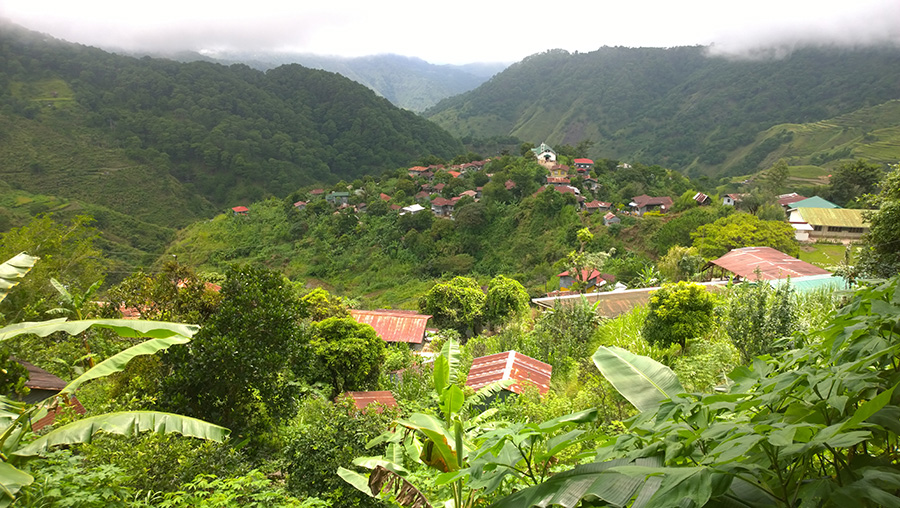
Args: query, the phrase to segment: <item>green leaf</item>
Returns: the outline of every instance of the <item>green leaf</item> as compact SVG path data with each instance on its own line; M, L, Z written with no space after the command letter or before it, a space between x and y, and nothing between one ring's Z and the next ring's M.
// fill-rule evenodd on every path
M154 354L159 351L169 348L173 345L189 343L190 339L182 336L174 336L163 339L151 339L131 347L107 359L93 367L71 382L59 392L60 395L71 394L81 385L90 380L110 375L117 372L121 372L132 359L138 356Z
M893 392L897 388L897 383L891 388L880 393L873 398L860 405L854 413L852 418L848 420L842 425L841 430L847 430L856 427L883 408L890 402Z
M0 461L0 489L3 495L0 499L0 506L8 506L15 498L16 493L24 486L30 485L35 480L31 475L5 462Z
M521 490L498 501L490 508L527 508L536 506L543 507L554 505L570 508L577 506L583 499L595 497L614 506L624 506L641 490L646 488L644 478L632 477L619 473L608 471L614 467L633 465L652 467L658 467L663 463L659 457L648 457L633 460L619 459L605 462L580 465L571 470L556 474L542 484Z
M136 337L166 338L176 336L191 337L199 331L198 325L152 321L117 319L102 319L67 321L65 317L46 321L17 323L0 328L0 342L22 334L33 334L43 337L61 331L73 335L78 335L93 326L110 329L122 337Z
M186 436L221 442L228 436L231 430L197 419L169 413L146 411L134 411L132 412L115 412L87 418L70 423L52 431L13 453L18 456L32 456L40 454L54 446L84 443L90 443L96 433L101 431L113 434L129 436L145 431L151 431L162 434L177 433Z
M461 388L457 384L452 384L445 392L441 402L441 410L446 417L456 414L462 407L465 399L465 396Z
M370 497L375 497L370 490L368 483L368 478L354 471L342 467L338 467L337 472L338 476L358 490L364 493Z
M442 421L430 415L414 413L406 420L397 420L397 424L407 428L420 431L429 439L430 443L425 443L424 451L429 454L428 458L423 458L424 462L445 472L457 469L457 451L453 450L451 443L455 443L455 439L444 426Z
M23 252L10 259L0 265L0 301L3 301L8 294L10 289L17 285L21 280L33 267L40 258L31 256Z
M674 372L666 366L650 358L634 354L622 348L601 346L593 356L593 361L604 376L625 398L641 411L656 407L660 402L674 397L684 391Z

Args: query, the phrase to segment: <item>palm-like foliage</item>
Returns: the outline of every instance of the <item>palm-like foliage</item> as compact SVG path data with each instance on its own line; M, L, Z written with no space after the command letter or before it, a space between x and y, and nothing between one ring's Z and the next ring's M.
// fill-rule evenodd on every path
M58 394L34 406L18 403L0 396L0 492L0 507L8 506L14 501L19 490L33 481L33 476L15 466L31 457L39 454L54 446L89 442L97 432L130 435L144 431L179 434L217 441L223 441L229 433L228 429L199 420L169 413L139 411L112 413L82 419L53 430L27 445L21 443L30 433L31 421L43 417L51 405L58 403L58 398L66 398L87 381L122 371L131 359L140 355L152 354L176 344L186 343L199 330L198 326L173 323L126 320L93 320L71 321L61 318L42 322L17 323L0 328L0 342L24 334L35 334L43 336L59 332L77 335L92 327L108 328L125 337L154 337L105 360L70 383ZM0 301L8 292L34 265L39 259L23 253L0 265Z

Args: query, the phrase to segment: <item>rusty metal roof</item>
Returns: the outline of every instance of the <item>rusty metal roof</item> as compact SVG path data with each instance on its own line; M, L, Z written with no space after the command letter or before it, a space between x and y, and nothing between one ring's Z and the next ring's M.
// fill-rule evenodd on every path
M549 365L514 351L507 351L474 359L467 378L466 385L477 390L493 382L505 380L512 380L516 382L508 389L516 393L522 393L524 383L533 383L542 394L548 391L553 368Z
M611 318L630 311L635 307L649 303L650 293L659 289L659 287L632 289L569 295L553 296L532 299L532 303L544 308L551 309L556 305L570 306L584 301L595 306L596 313L603 318ZM710 291L719 291L726 286L728 281L698 283Z
M709 264L718 266L746 280L776 280L814 275L820 275L831 274L827 270L805 262L770 247L746 247L733 250L716 260L712 260ZM760 273L758 278L756 273L758 269Z
M342 396L351 398L355 404L356 408L361 410L372 404L380 404L385 407L397 407L398 405L395 399L390 391L365 391L361 392L345 392ZM384 408L379 408L377 412L381 412Z
M382 339L387 342L393 342L422 343L425 333L426 324L432 316L419 314L414 311L392 310L357 310L353 309L349 312L357 322L371 325Z

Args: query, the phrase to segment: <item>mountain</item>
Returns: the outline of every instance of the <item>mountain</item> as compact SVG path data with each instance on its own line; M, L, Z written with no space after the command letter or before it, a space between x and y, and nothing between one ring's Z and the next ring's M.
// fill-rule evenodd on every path
M593 52L572 54L559 49L531 56L507 68L473 91L447 99L425 112L426 116L459 137L514 136L533 143L574 144L582 140L594 141L591 156L659 164L696 175L722 176L757 171L770 153L790 142L788 135L772 139L748 160L733 156L751 144L760 132L778 124L816 122L900 98L900 50L896 48L800 48L781 59L743 60L712 56L705 47L651 48L605 47Z
M247 52L234 51L211 54L181 53L171 57L179 61L208 60L231 64L242 63L254 68L265 71L282 65L296 63L306 67L338 73L368 87L397 106L416 112L421 112L444 99L474 89L508 65L501 63L476 63L461 65L436 65L417 58L388 54L351 58L297 53L275 52Z
M410 112L399 109L361 85L334 73L289 64L264 72L242 65L227 66L206 62L183 63L146 57L137 59L65 42L12 25L3 25L0 38L0 140L0 177L13 186L30 192L75 198L165 226L181 226L220 209L271 195L285 195L304 185L333 183L405 166L427 154L447 158L462 152L460 142L434 124Z

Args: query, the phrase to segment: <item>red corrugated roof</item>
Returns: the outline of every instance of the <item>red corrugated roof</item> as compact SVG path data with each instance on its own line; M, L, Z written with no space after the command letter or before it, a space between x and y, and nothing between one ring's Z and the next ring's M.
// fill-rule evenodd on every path
M232 210L237 213L244 213L249 211L249 209L247 207L243 206L235 206L237 207L233 207Z
M390 391L366 391L362 392L345 392L342 396L351 398L357 408L361 410L372 404L380 404L385 407L397 407L398 405ZM383 411L383 407L376 410L379 412Z
M57 392L63 389L67 383L60 378L34 365L24 361L18 360L16 361L23 365L29 373L29 380L24 385L30 389ZM61 401L58 406L51 408L45 416L32 424L32 430L37 431L44 427L53 423L57 415L64 410L66 404ZM86 410L74 395L68 397L68 403L78 414L85 414Z
M759 278L765 280L776 280L806 276L831 274L828 271L790 256L770 247L744 247L746 248L735 249L721 257L709 263L718 266L747 280L757 280L756 270L759 269L760 273Z
M514 351L505 352L474 359L468 375L466 385L477 390L493 382L505 380L512 380L516 382L508 390L518 393L522 393L524 384L531 383L535 385L542 394L548 392L552 370L552 366Z
M601 276L601 274L598 270L594 269L589 272L589 269L582 269L581 276L583 281L588 281L592 280ZM567 270L557 275L557 277L561 277L570 276L570 272Z
M418 314L413 311L383 310L357 310L353 309L349 312L357 322L371 325L382 339L387 342L403 342L419 344L423 342L427 321L432 316Z
M585 158L580 158L578 159L574 159L573 163L578 164L594 164L593 160Z
M384 201L390 201L392 197L384 193L380 193L380 199L382 199Z
M787 194L783 194L778 197L778 201L779 205L784 206L788 205L795 202L803 200L808 198L803 196L796 193L791 193Z

